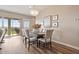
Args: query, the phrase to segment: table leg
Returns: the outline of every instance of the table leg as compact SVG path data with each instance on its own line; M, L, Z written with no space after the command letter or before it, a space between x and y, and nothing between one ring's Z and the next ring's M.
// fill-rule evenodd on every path
M37 37L37 47L39 46L38 43L39 45L38 39Z

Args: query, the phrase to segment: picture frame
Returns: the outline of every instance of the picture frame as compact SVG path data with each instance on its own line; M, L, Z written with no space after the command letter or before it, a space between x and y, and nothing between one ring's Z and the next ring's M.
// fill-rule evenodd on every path
M52 27L57 28L58 26L58 22L52 22Z
M52 21L57 21L58 19L58 15L53 15L52 17Z

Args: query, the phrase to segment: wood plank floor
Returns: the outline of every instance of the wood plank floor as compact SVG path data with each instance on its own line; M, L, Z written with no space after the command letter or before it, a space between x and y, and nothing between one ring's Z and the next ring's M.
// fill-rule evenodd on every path
M0 44L0 47L3 49L0 50L0 54L75 54L79 53L79 50L74 49L60 44L53 42L52 43L52 48L38 47L34 45L31 45L30 49L29 50L26 48L24 43L23 42L23 38L19 36L14 36L12 37L7 37L4 39L4 43Z

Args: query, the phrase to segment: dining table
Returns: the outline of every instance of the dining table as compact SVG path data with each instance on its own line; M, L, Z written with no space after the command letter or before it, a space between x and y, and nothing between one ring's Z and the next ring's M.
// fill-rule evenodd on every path
M45 32L41 32L37 33L37 48L39 45L38 39L43 38L44 38L45 34Z

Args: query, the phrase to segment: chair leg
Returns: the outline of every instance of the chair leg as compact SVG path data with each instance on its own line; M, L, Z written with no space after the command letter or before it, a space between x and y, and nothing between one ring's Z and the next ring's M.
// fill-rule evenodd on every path
M25 47L27 47L27 38L25 38L24 41Z
M25 45L27 43L27 39L25 37Z
M30 48L30 39L28 42L28 51Z
M52 45L51 42L49 44L51 49Z
M0 50L2 49L1 47Z
M25 45L25 37L23 37L23 42Z
M47 47L47 43L45 41L45 47Z
M39 41L37 37L37 48L39 45Z
M40 41L38 41L38 47L40 47Z

